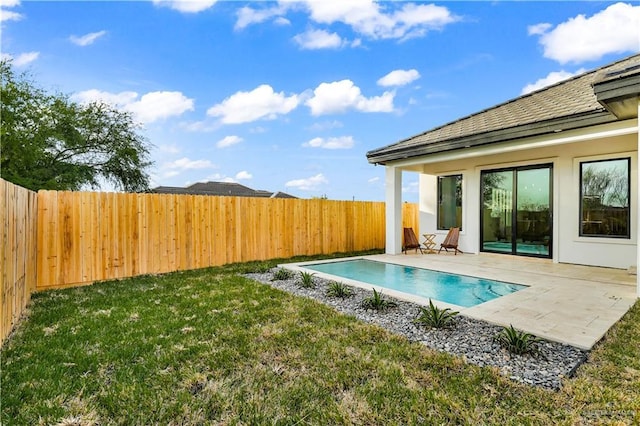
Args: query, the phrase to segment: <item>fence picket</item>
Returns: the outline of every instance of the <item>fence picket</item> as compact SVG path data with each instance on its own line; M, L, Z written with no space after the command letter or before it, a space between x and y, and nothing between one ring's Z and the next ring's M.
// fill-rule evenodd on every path
M132 194L41 191L38 195L38 224L43 228L39 236L37 289L67 286L107 279L196 268L253 260L383 248L385 237L385 208L382 202L358 202L317 199L273 199L162 194ZM405 203L403 207L403 226L418 228L418 205Z
M213 266L244 261L383 248L385 240L385 203L322 200L245 198L160 194L130 194L87 192L42 191L35 193L0 179L0 236L2 240L0 255L0 338L4 340L27 304L33 291L87 284L95 281L139 275ZM403 225L418 229L418 205L403 203Z
M0 242L0 341L3 341L10 332L26 306L36 285L37 269L37 228L38 224L37 207L37 197L36 193L0 179Z

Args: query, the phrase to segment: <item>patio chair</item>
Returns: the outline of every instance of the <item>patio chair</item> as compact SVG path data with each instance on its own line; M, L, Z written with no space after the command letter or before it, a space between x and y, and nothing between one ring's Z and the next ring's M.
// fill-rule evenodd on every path
M463 252L458 249L458 242L460 229L458 227L454 227L449 229L449 231L444 240L441 244L438 253L439 253L444 249L447 253L449 249L453 249L456 256L459 251L462 255Z
M407 251L411 249L415 249L417 254L418 249L423 255L423 250L421 245L418 240L412 228L408 228L404 227L404 242L402 250L407 255Z

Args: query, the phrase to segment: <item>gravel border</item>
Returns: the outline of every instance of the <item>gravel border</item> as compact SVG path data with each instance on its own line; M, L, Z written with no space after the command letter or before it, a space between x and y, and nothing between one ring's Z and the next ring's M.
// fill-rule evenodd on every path
M495 337L502 328L486 322L469 318L462 315L457 315L451 325L442 329L431 329L414 323L420 312L420 305L406 301L398 300L383 294L384 299L396 301L397 306L383 311L367 310L361 307L362 299L372 296L372 291L350 286L354 293L353 297L345 298L330 297L326 295L329 280L314 277L315 288L300 288L298 274L287 280L272 280L275 268L267 273L257 274L245 274L246 277L296 295L313 299L330 306L338 311L355 317L360 320L378 325L394 333L404 336L411 341L420 342L433 349L453 354L461 357L467 362L480 366L496 366L502 374L515 381L552 390L560 390L563 378L572 377L576 370L587 358L588 352L569 345L543 340L537 344L537 350L530 354L520 355L511 354L496 341Z

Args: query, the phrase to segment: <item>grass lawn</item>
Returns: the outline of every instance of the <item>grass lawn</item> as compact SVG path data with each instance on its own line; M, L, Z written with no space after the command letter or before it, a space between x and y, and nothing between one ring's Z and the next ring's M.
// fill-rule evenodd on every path
M303 424L627 424L640 421L640 304L636 304L593 351L587 364L557 393L511 382L492 369L475 367L458 358L427 349L310 300L298 298L237 275L276 265L271 261L99 283L92 286L33 294L29 315L2 348L1 404L3 425L70 424L86 425Z

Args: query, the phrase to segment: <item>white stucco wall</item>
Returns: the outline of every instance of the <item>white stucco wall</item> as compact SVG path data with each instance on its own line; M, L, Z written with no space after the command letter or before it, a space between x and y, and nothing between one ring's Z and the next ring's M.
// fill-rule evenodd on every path
M424 233L433 233L436 228L436 207L437 200L435 195L437 190L437 176L426 174L419 174L419 219L420 235Z
M631 239L588 237L579 237L579 169L581 161L585 161L611 158L611 155L582 155L574 157L559 157L557 170L559 186L557 192L560 196L559 204L556 210L560 220L557 227L557 239L558 261L562 262L619 268L627 268L636 264L637 230L637 215L638 205L636 192L632 190L630 203L631 211ZM631 157L631 177L630 181L633 188L637 182L637 151L620 151L614 156Z
M463 227L460 237L460 247L464 252L477 253L480 249L480 172L484 170L549 163L553 163L553 261L560 262L619 268L627 268L636 264L637 253L638 193L634 188L638 181L638 166L637 155L638 137L635 133L610 136L604 139L572 141L570 137L563 136L569 142L560 144L550 143L546 144L532 143L530 149L508 150L495 149L483 155L482 148L474 154L467 150L466 158L448 159L444 155L441 161L431 156L428 162L421 165L420 186L420 233L436 233L438 242L443 241L446 231L436 230L437 176L456 174L463 174ZM579 237L579 163L584 160L631 157L631 239Z
M480 246L479 240L480 224L476 218L480 207L479 202L480 197L479 190L479 173L475 173L471 170L463 170L459 169L443 172L438 175L450 175L463 174L463 185L462 227L459 238L459 249L467 253L478 253ZM448 231L437 229L437 175L421 174L419 180L420 196L419 200L420 214L420 233L434 233L438 244L443 241Z

